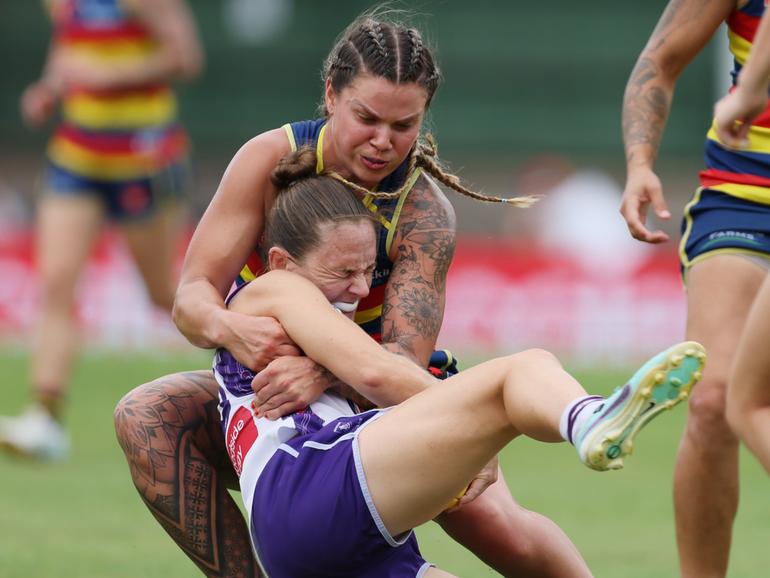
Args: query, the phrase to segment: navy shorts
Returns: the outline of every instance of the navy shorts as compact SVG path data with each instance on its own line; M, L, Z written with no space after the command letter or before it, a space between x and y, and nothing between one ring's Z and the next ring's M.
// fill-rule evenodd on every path
M113 221L122 222L150 218L164 202L181 199L189 179L189 169L186 161L170 165L150 176L127 180L102 180L82 176L49 162L43 177L43 189L47 194L64 195L91 195L97 197L104 205L107 214Z
M250 519L251 533L257 555L264 570L269 578L328 577L402 578L423 576L430 566L421 556L413 531L395 538L387 532L371 500L361 465L358 449L358 433L361 427L383 413L376 410L357 415L340 418L329 423L317 432L292 438L269 461L257 481Z
M681 229L682 237L680 244L680 262L683 273L695 263L710 255L723 253L753 255L770 259L770 205L763 204L731 196L717 191L702 188L697 190L694 196L685 208Z

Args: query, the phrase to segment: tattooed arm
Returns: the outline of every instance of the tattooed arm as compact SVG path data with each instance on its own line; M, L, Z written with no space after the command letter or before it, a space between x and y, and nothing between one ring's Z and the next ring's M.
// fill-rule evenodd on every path
M455 249L456 225L454 210L444 194L429 177L422 175L417 181L406 199L398 221L390 255L393 265L385 293L382 317L382 345L390 350L406 356L426 368L430 357L434 349L443 318L447 272Z
M627 181L620 210L633 238L652 243L660 243L669 239L663 231L650 231L646 225L647 211L651 204L658 218L669 219L670 215L663 196L661 183L654 171L654 165L669 112L676 82L682 71L700 51L735 7L735 0L670 0L651 36L637 61L626 86L623 105L623 135L626 155Z

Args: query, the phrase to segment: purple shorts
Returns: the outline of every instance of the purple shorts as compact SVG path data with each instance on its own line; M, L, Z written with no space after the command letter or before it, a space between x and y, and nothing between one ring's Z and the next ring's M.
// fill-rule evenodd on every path
M327 577L405 578L423 576L430 566L421 556L413 531L394 538L387 532L372 502L361 465L357 437L362 426L383 413L377 410L337 419L313 433L292 438L270 460L257 481L251 513L251 534L261 565L270 578Z

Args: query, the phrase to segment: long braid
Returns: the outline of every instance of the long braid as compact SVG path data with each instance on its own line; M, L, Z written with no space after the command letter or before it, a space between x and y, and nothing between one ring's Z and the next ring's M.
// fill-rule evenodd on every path
M509 204L521 208L528 208L539 200L540 196L530 195L511 197L499 197L482 194L463 186L459 177L444 170L436 160L437 150L433 136L429 134L423 139L419 139L409 157L409 162L404 185L392 192L372 191L349 181L340 175L333 172L332 176L359 192L380 199L392 199L397 198L408 188L410 178L416 168L420 167L443 184L464 196L483 202Z
M483 202L508 204L522 208L529 207L538 201L541 197L533 195L510 197L499 197L487 195L474 191L462 185L460 178L454 174L448 173L442 168L437 160L437 148L432 135L428 134L423 142L419 140L415 154L418 166L424 169L439 181L459 193L470 198Z

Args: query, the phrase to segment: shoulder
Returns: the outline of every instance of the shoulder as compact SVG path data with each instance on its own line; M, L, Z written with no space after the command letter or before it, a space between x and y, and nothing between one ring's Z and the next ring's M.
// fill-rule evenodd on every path
M306 304L313 300L321 300L328 303L318 288L305 278L295 273L283 270L271 270L256 278L243 287L232 299L228 307L234 311L250 315L265 316L272 316L276 314L277 308L289 301L293 306L300 302Z
M240 147L233 157L225 171L220 189L233 187L247 194L253 194L255 187L260 189L270 182L270 175L279 160L292 150L286 132L280 127L255 136Z
M432 177L422 171L409 191L404 203L399 222L399 226L405 223L411 223L416 226L435 228L439 227L454 231L456 227L456 217L454 208L445 194Z

